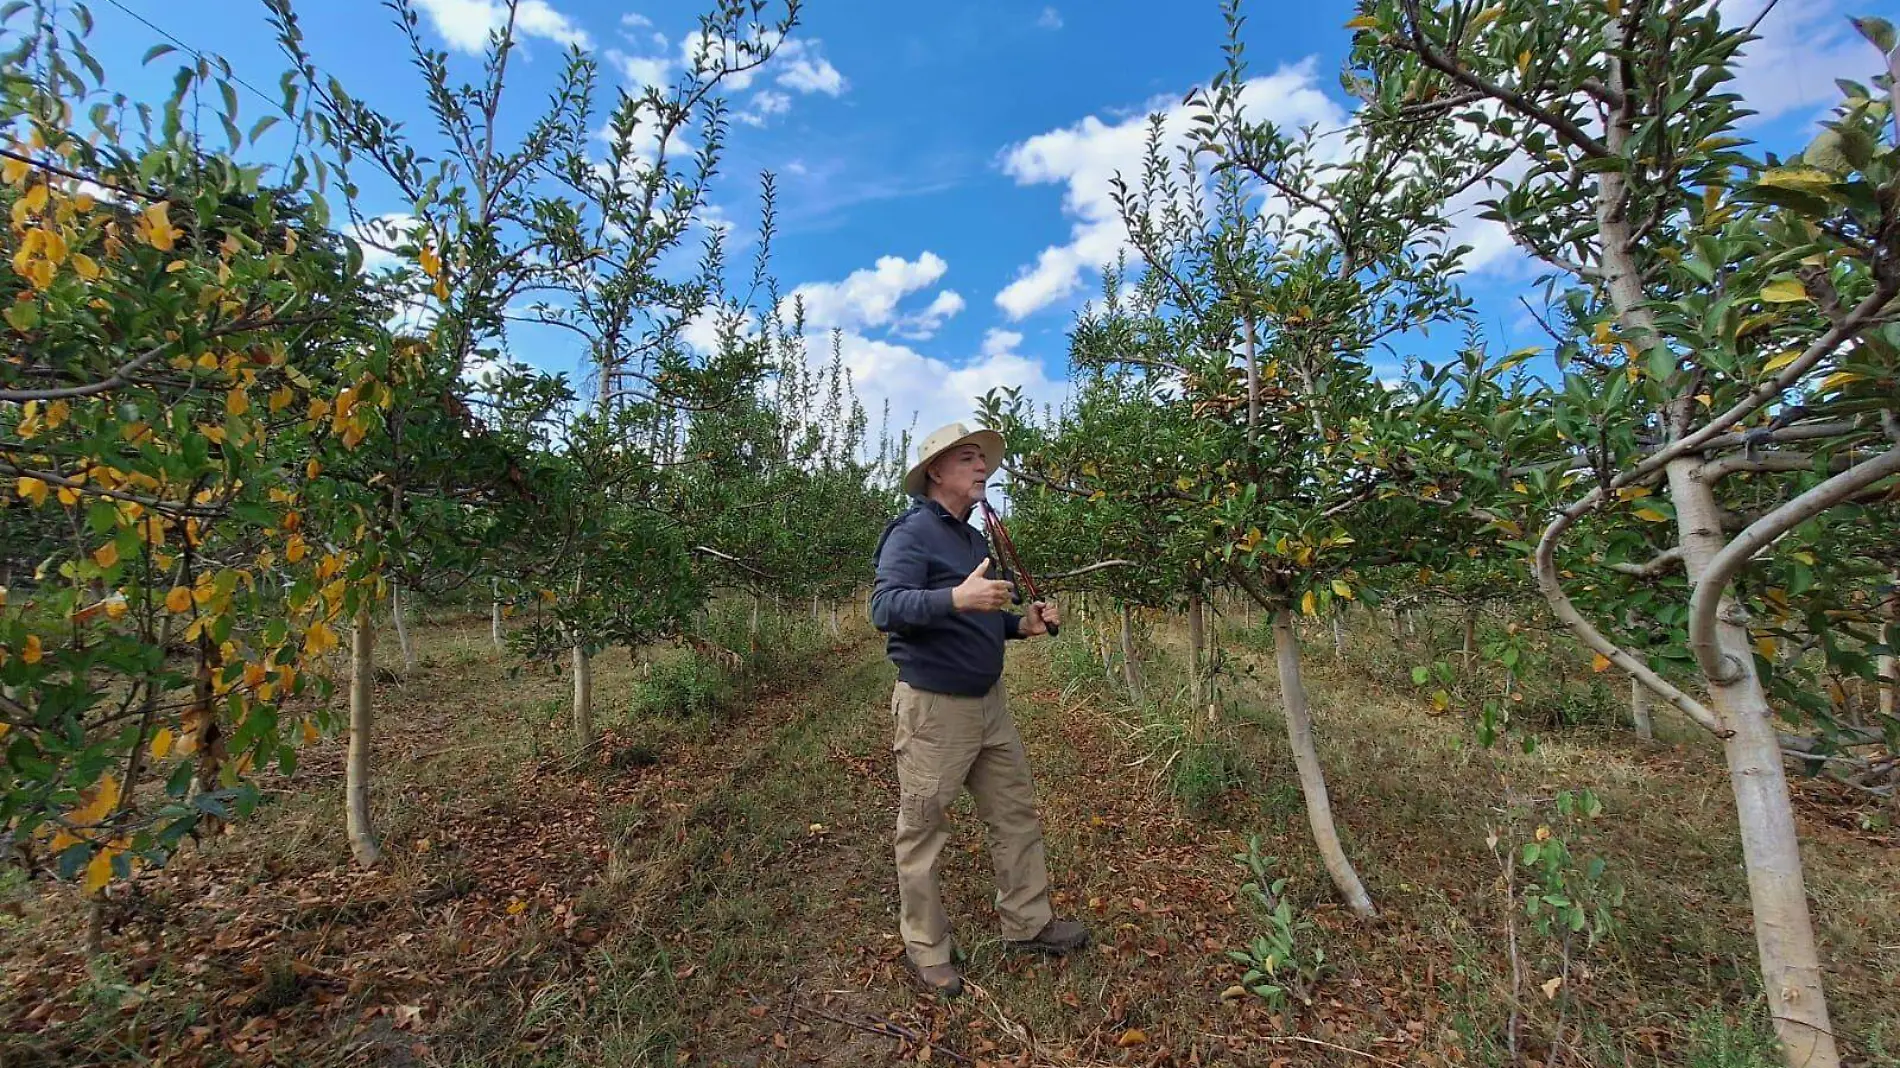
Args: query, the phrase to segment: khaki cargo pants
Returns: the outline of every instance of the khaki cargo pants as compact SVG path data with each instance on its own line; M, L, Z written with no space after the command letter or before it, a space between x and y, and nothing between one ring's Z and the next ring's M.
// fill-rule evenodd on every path
M898 681L892 700L900 799L894 844L900 900L900 929L910 958L921 967L949 963L952 952L950 924L942 902L939 873L941 853L950 833L945 812L966 785L987 828L996 884L995 903L1007 940L1034 938L1052 918L1044 843L1030 773L1021 740L1007 707L1001 679L983 697L966 697L923 691Z

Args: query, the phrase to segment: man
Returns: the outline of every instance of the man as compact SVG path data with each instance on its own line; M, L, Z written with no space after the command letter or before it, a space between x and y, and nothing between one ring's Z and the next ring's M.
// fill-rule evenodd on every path
M875 626L888 634L887 653L899 671L892 703L900 797L895 839L901 929L910 971L928 989L949 998L963 989L939 882L939 856L949 835L944 812L966 785L987 828L1004 937L1014 948L1060 955L1087 946L1090 935L1081 923L1053 916L1041 829L1023 745L1007 709L1001 676L1005 641L1044 634L1061 620L1055 604L1031 603L1023 616L1004 610L1013 598L1013 583L988 578L989 546L968 520L1003 452L1004 441L995 431L970 431L955 422L927 436L904 483L916 502L887 527L878 545L871 613Z

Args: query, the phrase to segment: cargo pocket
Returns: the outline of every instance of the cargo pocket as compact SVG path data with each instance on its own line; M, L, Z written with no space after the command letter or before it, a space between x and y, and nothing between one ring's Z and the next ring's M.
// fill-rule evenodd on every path
M900 766L900 788L899 829L925 833L933 830L943 821L943 809L940 797L940 780L937 776L920 773L906 773Z

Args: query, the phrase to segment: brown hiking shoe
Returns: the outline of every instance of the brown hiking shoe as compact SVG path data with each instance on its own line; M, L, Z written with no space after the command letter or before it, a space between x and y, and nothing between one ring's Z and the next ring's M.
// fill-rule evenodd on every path
M1051 920L1036 936L1026 940L1010 940L1007 944L1018 951L1037 952L1058 956L1066 955L1086 947L1090 942L1090 933L1082 923L1069 919L1056 918Z
M919 966L906 955L904 959L905 968L916 982L927 991L946 999L957 997L962 993L963 985L959 970L954 963L925 966Z

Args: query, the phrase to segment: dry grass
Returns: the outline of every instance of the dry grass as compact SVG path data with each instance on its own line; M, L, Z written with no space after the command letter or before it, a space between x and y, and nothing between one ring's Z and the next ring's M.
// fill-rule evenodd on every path
M629 716L639 669L623 653L602 656L595 679L608 739L595 761L571 760L562 676L508 672L478 621L427 627L418 675L386 689L374 807L389 853L378 872L351 872L340 826L340 752L324 742L255 818L148 879L104 959L88 964L73 950L72 899L56 888L13 892L23 914L0 931L3 1064L253 1063L343 1065L888 1064L895 1056L1034 1064L1502 1064L1512 996L1490 832L1528 834L1558 789L1588 786L1603 796L1608 815L1578 848L1603 855L1630 892L1615 933L1573 975L1565 1064L1768 1065L1730 802L1714 750L1683 730L1652 746L1599 726L1546 733L1534 751L1476 749L1455 717L1431 715L1404 683L1411 655L1380 634L1355 634L1363 651L1337 665L1323 648L1310 658L1322 749L1349 849L1384 913L1377 925L1355 924L1337 905L1313 854L1260 655L1229 631L1231 706L1206 747L1181 753L1185 732L1173 707L1136 709L1078 671L1072 639L1013 650L1010 689L1036 772L1060 910L1088 920L1098 945L1069 961L1021 959L998 941L981 834L965 800L945 863L945 885L975 993L949 1005L918 995L901 977L890 869L889 668L867 633L778 669L786 676L719 717ZM1865 1063L1891 1065L1900 1008L1900 909L1891 834L1864 832L1840 798L1803 790L1805 852L1837 1023ZM1332 966L1313 1005L1278 1016L1252 996L1225 996L1241 971L1223 953L1260 930L1229 855L1258 833ZM1536 990L1553 958L1527 938L1521 1049L1527 1061L1548 1059L1557 1008ZM1165 654L1149 667L1157 693L1178 682Z

